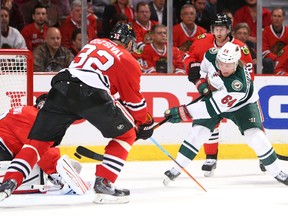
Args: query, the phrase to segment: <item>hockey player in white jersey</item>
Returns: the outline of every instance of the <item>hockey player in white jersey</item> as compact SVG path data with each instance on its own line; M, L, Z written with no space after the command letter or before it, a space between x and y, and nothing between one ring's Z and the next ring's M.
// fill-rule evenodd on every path
M265 167L269 174L273 176L278 181L288 186L288 175L282 171L278 164L278 159L273 147L264 133L260 111L258 104L258 93L254 90L254 86L249 74L243 65L240 60L240 47L228 41L222 48L218 49L212 48L206 52L200 67L201 80L196 84L205 93L210 92L204 99L199 102L189 106L183 105L171 108L165 111L165 118L169 118L169 122L174 123L183 122L193 118L193 123L192 128L188 136L181 145L177 155L176 160L182 167L186 167L195 157L198 153L203 143L208 140L215 126L224 118L232 120L238 127L242 135L244 135L246 142L254 151L259 159ZM176 165L171 169L165 172L164 185L167 185L170 181L174 181L181 173L182 169Z

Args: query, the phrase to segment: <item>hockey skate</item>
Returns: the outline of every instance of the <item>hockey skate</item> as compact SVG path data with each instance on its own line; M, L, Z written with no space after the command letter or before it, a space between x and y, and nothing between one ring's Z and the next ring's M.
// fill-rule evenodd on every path
M7 198L15 191L17 187L17 183L16 180L12 179L5 181L0 185L0 201L1 201Z
M100 177L96 177L95 183L94 186L94 190L96 194L95 198L93 202L99 204L122 204L127 203L129 202L129 198L130 192L128 189L118 189L108 180L104 178Z
M288 185L288 175L282 171L274 178L277 180L277 181L286 185Z
M175 180L181 173L174 168L170 169L172 170L167 170L164 174L166 177L163 181L164 186L168 186L168 185L171 181L175 181Z
M215 159L206 159L206 160L202 166L202 170L205 171L204 174L205 177L210 177L214 175L214 172L217 166L217 160Z

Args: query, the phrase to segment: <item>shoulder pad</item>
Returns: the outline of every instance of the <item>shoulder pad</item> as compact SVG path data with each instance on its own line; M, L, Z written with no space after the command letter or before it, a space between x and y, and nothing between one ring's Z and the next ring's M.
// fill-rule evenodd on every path
M201 34L197 36L198 41L200 39L202 39L206 37L206 36L205 32L204 34Z
M245 55L249 55L250 53L250 52L247 46L242 46L241 49L243 54Z

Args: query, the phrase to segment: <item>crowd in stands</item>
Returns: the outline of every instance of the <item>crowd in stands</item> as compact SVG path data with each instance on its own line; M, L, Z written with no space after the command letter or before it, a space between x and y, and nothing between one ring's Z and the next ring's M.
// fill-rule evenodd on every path
M173 2L173 74L187 74L188 70L184 63L184 58L191 52L190 48L193 43L211 32L211 22L218 13L226 14L231 19L232 27L230 35L244 43L249 50L252 57L255 73L272 74L282 75L287 74L288 68L287 58L288 34L288 26L284 25L286 13L282 7L275 7L271 11L264 7L262 9L262 48L263 64L262 71L257 70L256 66L257 34L257 0L239 0L235 1L225 0L178 0ZM67 61L81 50L82 35L81 31L82 13L82 0L1 0L1 39L0 48L26 48L33 52L35 60L34 71L51 71L67 66ZM167 73L167 0L104 0L98 1L88 0L87 15L87 41L98 38L108 37L113 26L117 23L122 22L131 24L136 34L136 49L132 55L139 61L143 73ZM95 9L100 1L104 6L101 13ZM37 65L41 58L46 58L47 65ZM48 36L48 32L59 32L56 36ZM215 39L215 47L221 47L217 44Z

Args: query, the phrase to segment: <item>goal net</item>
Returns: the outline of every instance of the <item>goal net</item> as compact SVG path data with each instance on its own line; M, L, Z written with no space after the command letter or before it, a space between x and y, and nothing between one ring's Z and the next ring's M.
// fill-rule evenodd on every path
M0 113L8 111L8 109L25 105L33 105L33 56L30 50L12 49L0 49Z

